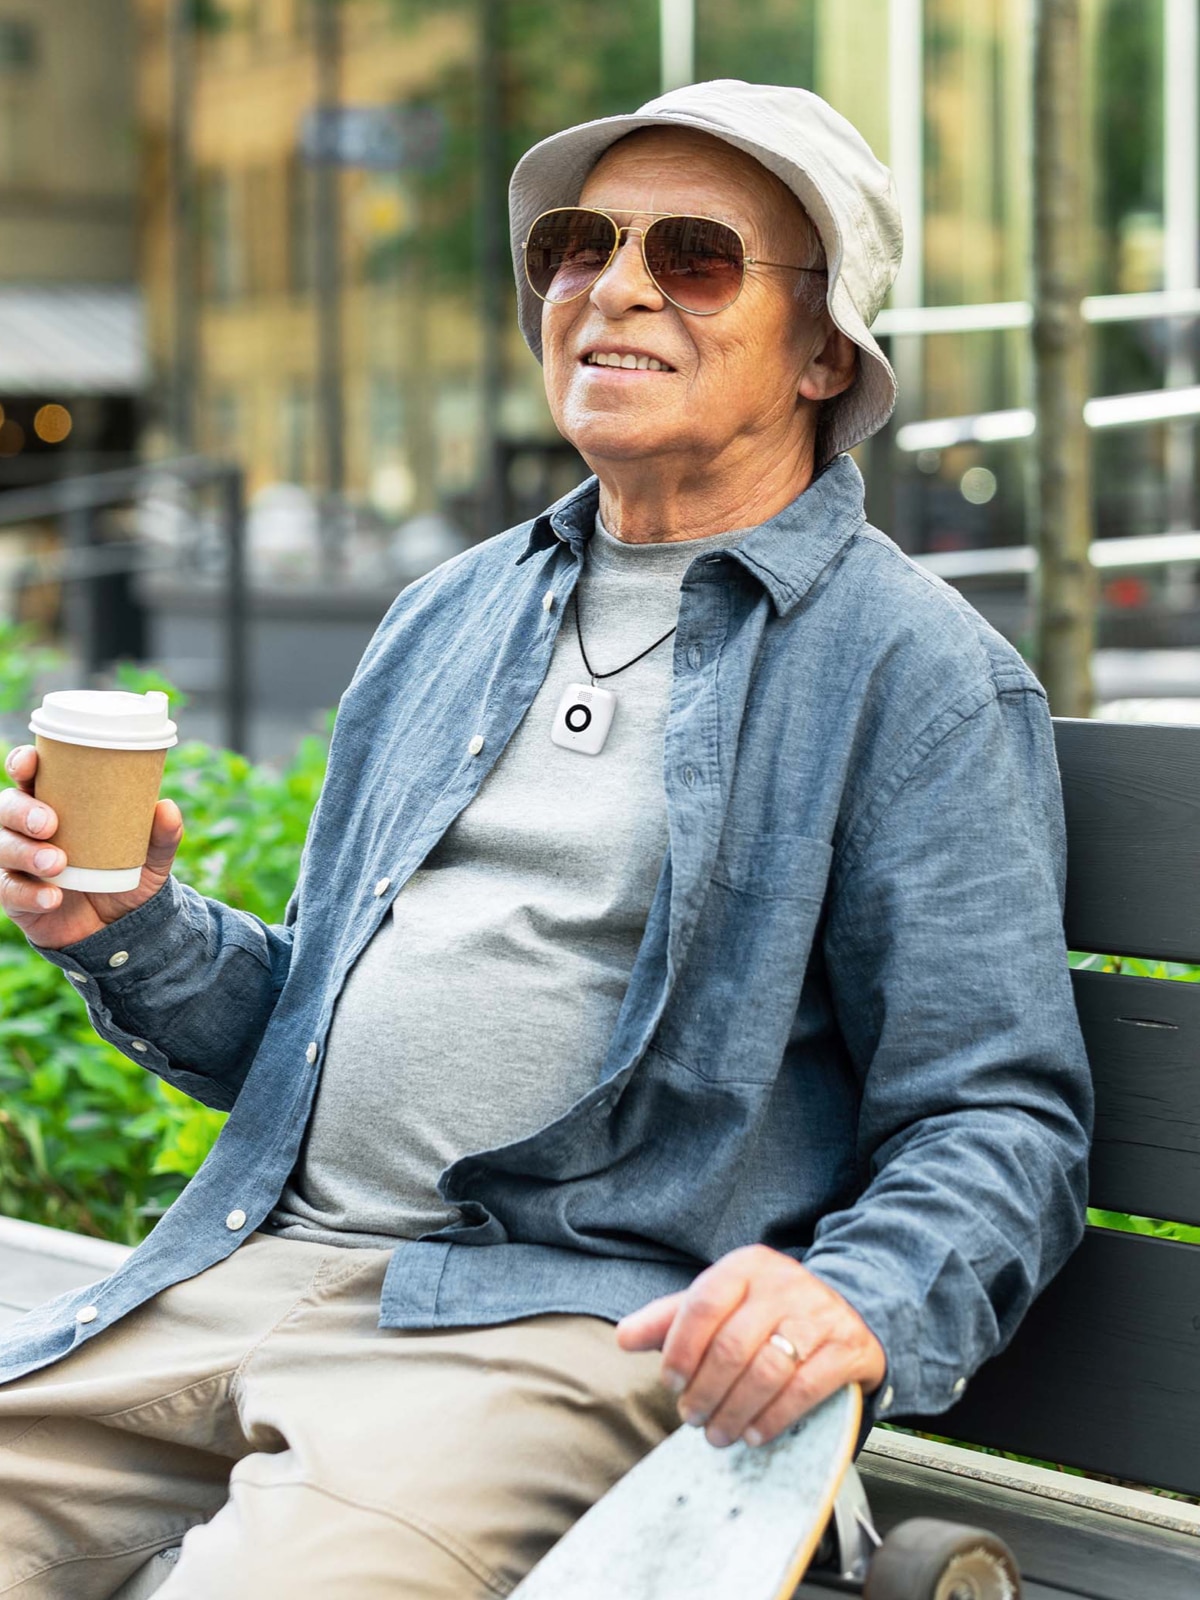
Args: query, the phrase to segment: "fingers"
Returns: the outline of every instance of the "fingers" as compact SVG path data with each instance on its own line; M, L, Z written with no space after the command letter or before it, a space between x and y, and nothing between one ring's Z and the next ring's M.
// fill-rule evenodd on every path
M778 1296L752 1297L716 1331L693 1379L679 1400L683 1421L705 1426L710 1443L720 1446L739 1438L748 1424L794 1377L798 1361L770 1340L784 1316L784 1306ZM800 1315L793 1313L788 1323L788 1336L804 1357L823 1343L824 1331L813 1326L800 1307Z
M690 1384L716 1331L746 1298L749 1286L749 1251L735 1251L721 1259L698 1276L684 1295L682 1304L663 1345L663 1372L674 1374L684 1380L677 1388L685 1391L685 1384Z
M176 803L171 800L160 800L156 806L145 865L153 871L165 878L169 873L183 835L184 828L182 816Z
M36 882L39 877L53 876L67 864L63 850L44 842L57 831L58 820L53 810L21 788L0 790L0 905L7 914L36 912L55 909L62 901L62 890ZM11 774L32 784L32 775L36 768L36 751L23 747L10 755L5 767Z
M0 826L35 837L44 839L53 835L58 828L58 819L54 811L42 801L36 801L29 790L22 788L7 788L0 791ZM29 781L32 787L32 776Z
M684 1294L651 1303L622 1324L617 1338L624 1348L652 1348L660 1342L663 1352L663 1382L678 1396L682 1420L705 1427L710 1442L721 1447L740 1437L757 1443L775 1435L840 1386L853 1380L873 1391L886 1373L886 1356L876 1336L846 1299L791 1257L758 1244L731 1252L701 1274ZM770 1341L777 1331L796 1348L799 1358Z
M10 916L37 914L56 909L62 902L62 891L57 887L41 883L31 877L0 867L0 907Z
M798 1364L790 1381L743 1429L741 1435L749 1445L754 1446L769 1442L849 1381L847 1370L847 1352L831 1342L824 1345L807 1360Z
M657 1299L622 1319L617 1325L617 1343L623 1349L629 1351L641 1351L661 1348L684 1297L682 1292Z
M14 748L5 759L5 770L9 777L27 792L31 794L38 761L37 752L35 746L23 745Z
M19 746L5 760L5 771L20 787L0 790L0 907L10 916L37 914L56 909L62 902L62 890L38 881L40 877L53 876L66 865L65 852L44 842L57 831L58 818L51 808L31 797L38 753L32 746Z

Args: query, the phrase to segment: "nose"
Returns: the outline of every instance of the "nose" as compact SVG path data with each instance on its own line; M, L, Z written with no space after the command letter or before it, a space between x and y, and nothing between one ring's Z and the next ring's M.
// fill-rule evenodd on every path
M647 270L642 250L642 233L640 229L625 228L615 256L593 286L588 297L603 315L614 319L627 310L636 308L661 310L667 302Z

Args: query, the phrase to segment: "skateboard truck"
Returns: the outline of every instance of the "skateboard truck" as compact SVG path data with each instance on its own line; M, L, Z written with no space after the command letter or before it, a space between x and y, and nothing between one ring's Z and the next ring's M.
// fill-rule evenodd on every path
M812 1577L818 1580L826 1575L838 1577L840 1587L847 1586L851 1592L861 1592L874 1555L883 1543L874 1527L866 1492L856 1466L850 1465L840 1486L830 1519L814 1557Z
M1020 1576L1011 1554L999 1539L983 1530L929 1518L906 1520L881 1538L874 1526L866 1493L857 1469L851 1464L842 1481L829 1520L802 1584L805 1590L815 1588L877 1600L1021 1600Z

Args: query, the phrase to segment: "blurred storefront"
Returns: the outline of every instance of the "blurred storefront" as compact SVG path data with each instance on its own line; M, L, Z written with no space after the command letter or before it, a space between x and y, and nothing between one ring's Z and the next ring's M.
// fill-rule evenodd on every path
M32 488L61 477L122 465L133 458L139 446L139 408L149 374L137 267L137 132L133 106L137 44L128 0L0 0L0 490ZM41 564L56 562L60 535L52 522L37 519L0 530L0 593L9 596L5 610L53 629L63 621L63 585L37 577ZM104 579L105 642L114 650L135 651L141 642L138 614L122 575Z
M137 274L137 144L132 99L135 76L135 36L127 0L56 0L47 6L28 0L0 0L0 407L0 489L130 456L137 443L136 406L148 376Z

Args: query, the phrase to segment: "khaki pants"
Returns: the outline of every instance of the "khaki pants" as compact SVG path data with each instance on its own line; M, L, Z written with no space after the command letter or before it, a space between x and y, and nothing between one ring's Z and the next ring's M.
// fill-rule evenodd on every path
M99 1600L110 1595L156 1551L184 1539L182 1556L159 1600L341 1600L461 1600L506 1594L580 1514L675 1425L676 1406L658 1382L658 1355L619 1352L611 1325L586 1316L538 1316L499 1326L408 1333L376 1327L388 1251L352 1250L254 1235L228 1260L164 1292L59 1364L0 1388L0 1595L9 1600Z

